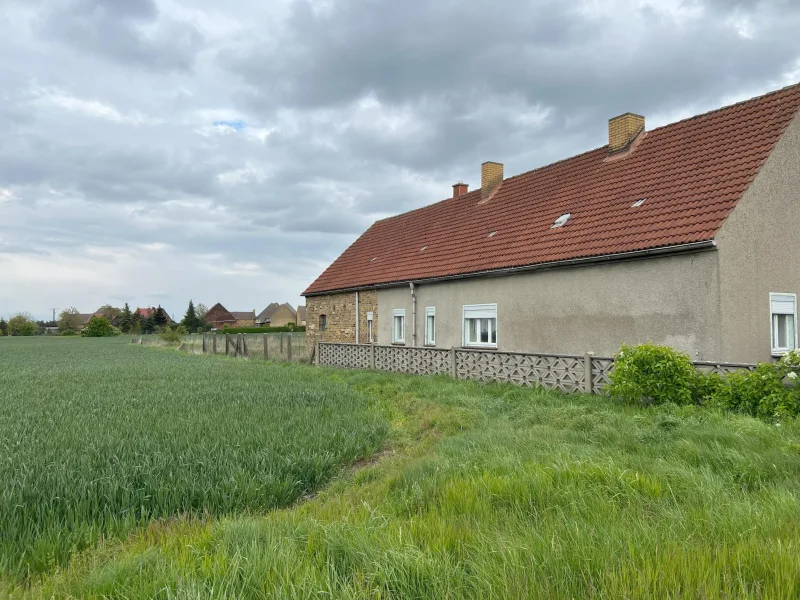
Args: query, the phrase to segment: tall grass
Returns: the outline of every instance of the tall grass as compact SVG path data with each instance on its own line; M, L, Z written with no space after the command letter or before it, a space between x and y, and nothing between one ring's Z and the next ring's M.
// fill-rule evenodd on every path
M46 595L141 597L294 598L800 598L800 427L796 421L776 426L745 417L720 414L694 407L643 409L617 405L604 398L397 375L322 371L320 377L343 382L352 389L380 399L392 424L392 454L353 473L307 503L260 518L247 517L197 524L182 522L147 529L123 544L88 554L36 591Z
M266 363L184 355L171 351L140 348L123 339L0 339L0 579L21 580L66 563L70 556L106 538L124 537L132 529L159 518L181 515L212 516L261 512L289 504L320 486L344 465L373 453L381 444L388 428L365 396L340 383L313 376L311 369L295 370Z

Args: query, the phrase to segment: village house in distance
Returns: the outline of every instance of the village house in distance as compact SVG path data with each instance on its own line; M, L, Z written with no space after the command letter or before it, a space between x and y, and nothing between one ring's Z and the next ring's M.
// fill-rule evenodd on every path
M506 179L502 163L483 163L480 189L469 191L467 184L455 184L452 198L375 223L306 289L308 344L316 340L440 347L463 346L514 352L611 355L624 343L663 343L689 353L694 360L741 362L768 361L797 346L797 297L800 285L800 84L754 99L648 131L643 116L629 113L610 119L607 146Z

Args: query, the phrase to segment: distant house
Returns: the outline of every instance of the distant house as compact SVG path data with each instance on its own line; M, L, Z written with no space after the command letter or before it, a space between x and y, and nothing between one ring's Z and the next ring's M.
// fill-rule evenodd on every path
M305 305L297 307L297 313L296 324L299 326L306 326L306 306Z
M206 312L204 319L213 329L221 329L225 327L254 327L256 319L254 310L245 312L229 311L220 303L218 303Z
M281 304L275 303L270 303L256 318L256 324L262 326L283 327L292 324L296 324L297 320L297 311L288 303Z
M644 117L628 113L610 119L607 145L506 179L502 163L483 163L480 188L470 192L464 183L454 185L452 198L376 222L307 288L308 340L414 346L463 347L492 351L611 355L624 344L653 342L672 346L700 360L739 362L768 361L798 347L798 298L800 279L800 83L766 95L647 131Z

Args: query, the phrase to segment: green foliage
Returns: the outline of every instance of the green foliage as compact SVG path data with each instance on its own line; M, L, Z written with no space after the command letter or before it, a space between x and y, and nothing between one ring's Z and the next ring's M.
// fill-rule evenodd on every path
M69 330L68 331L60 332L59 335L65 337L75 337L80 335L77 331L73 331Z
M83 325L78 309L74 307L71 307L60 312L58 323L59 333L62 335L74 334L80 332Z
M86 337L113 337L121 334L120 330L114 327L106 317L95 317L97 316L91 318L87 325L81 332L81 336Z
M13 336L22 336L27 337L37 335L39 328L28 313L19 313L8 321L7 327L8 335Z
M7 335L8 329L8 323L2 318L0 318L0 337Z
M184 336L187 335L187 329L182 325L176 325L178 326L167 327L160 331L159 336L161 340L169 344L176 345L181 343Z
M620 399L629 404L657 404L672 403L680 405L692 403L697 379L696 371L689 356L666 346L647 344L631 347L623 344L621 349L615 356L615 366L611 376L611 385L606 389L612 397Z
M230 334L243 333L299 333L307 331L305 327L296 326L274 327L252 327L232 328L225 326L220 333Z
M128 303L126 302L120 316L119 327L123 334L128 334L132 333L134 322L134 318L132 314Z
M169 318L165 310L159 305L153 317L153 322L156 327L165 327L169 322Z
M386 421L373 410L371 400L340 383L320 377L312 368L290 369L264 362L236 361L147 349L119 339L78 339L66 345L55 337L15 341L0 340L0 583L0 597L6 597L3 584L65 565L73 553L83 551L102 538L112 546L136 529L160 519L164 526L186 515L207 518L241 513L266 514L271 508L288 506L319 488L344 466L376 451L387 432Z
M195 331L200 328L202 328L203 320L198 317L192 300L190 299L186 314L181 322L181 324L185 327L187 331Z
M692 399L695 404L706 404L709 400L724 384L724 379L719 374L711 372L707 372L696 370L692 385Z

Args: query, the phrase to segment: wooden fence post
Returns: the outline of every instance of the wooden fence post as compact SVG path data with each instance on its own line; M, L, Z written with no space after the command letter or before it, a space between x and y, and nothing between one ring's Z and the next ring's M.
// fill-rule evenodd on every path
M292 360L292 337L290 334L287 339L287 359L290 363Z
M584 387L585 393L589 394L593 394L593 367L592 360L593 362L594 352L586 352L584 359Z
M263 334L263 354L264 360L268 360L269 358L268 345L268 334Z
M249 354L248 341L247 334L242 334L242 339L243 343L242 347L243 353L243 357L248 358L249 358Z
M205 354L206 352L206 335L204 332L202 335L202 353Z
M370 369L374 371L376 368L375 345L370 345L369 349L370 351Z
M229 355L230 339L230 334L225 334L225 355L227 356Z
M215 333L212 338L212 352L215 356L217 353L217 336Z
M458 379L457 360L457 355L456 348L452 346L451 351L451 375L454 379Z

